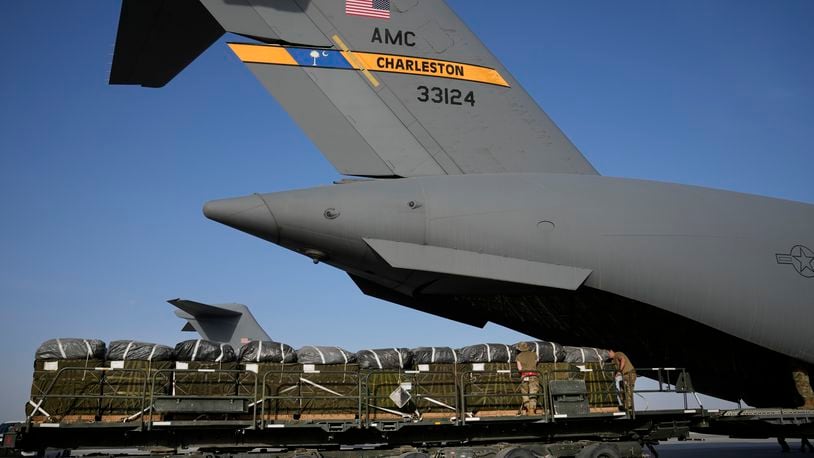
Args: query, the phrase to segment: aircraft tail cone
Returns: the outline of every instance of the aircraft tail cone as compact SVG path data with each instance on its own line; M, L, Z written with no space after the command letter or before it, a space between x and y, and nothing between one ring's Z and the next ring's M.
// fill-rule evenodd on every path
M209 201L203 206L203 214L210 219L277 244L279 236L278 226L273 215L263 199L257 193L249 196Z

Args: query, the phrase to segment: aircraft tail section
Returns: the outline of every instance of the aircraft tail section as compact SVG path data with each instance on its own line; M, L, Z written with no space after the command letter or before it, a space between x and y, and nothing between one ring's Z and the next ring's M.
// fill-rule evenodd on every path
M248 38L247 42L229 44L239 59L243 61L342 174L371 177L401 177L446 174L532 172L596 174L595 170L503 66L442 0L165 0L124 0L111 82L157 86L223 30ZM164 25L177 16L162 13L180 8L189 9L181 27L184 45L167 42ZM134 33L150 21L136 21L130 11L143 3L154 5L156 13L149 17L157 24L147 35ZM146 47L134 50L130 36L148 36ZM155 63L171 63L161 77L145 78L157 69ZM154 56L155 42L165 43L169 48ZM125 78L123 68L140 77Z
M211 305L179 298L167 301L178 309L175 312L178 317L188 321L182 329L184 331L196 332L203 338L214 342L231 344L235 349L239 349L241 345L251 340L272 340L258 323L246 305L240 304L225 304Z

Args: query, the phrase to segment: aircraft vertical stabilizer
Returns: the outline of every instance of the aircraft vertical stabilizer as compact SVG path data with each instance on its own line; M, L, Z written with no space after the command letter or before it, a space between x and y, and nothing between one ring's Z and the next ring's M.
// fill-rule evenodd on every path
M177 22L170 22L179 15L152 14L144 0L124 0L111 83L162 86L224 30L250 40L228 45L277 100L341 174L370 177L404 177L490 173L539 172L596 175L596 170L488 49L443 1L394 0L378 2L359 8L352 2L331 0L177 0L190 13ZM172 38L183 30L183 47ZM170 48L154 47L153 43L174 45Z

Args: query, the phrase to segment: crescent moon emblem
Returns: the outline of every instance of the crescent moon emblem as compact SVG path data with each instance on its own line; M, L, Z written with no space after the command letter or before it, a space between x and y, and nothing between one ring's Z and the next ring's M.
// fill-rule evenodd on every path
M322 56L324 57L328 57L329 55L330 54L326 51L322 51Z

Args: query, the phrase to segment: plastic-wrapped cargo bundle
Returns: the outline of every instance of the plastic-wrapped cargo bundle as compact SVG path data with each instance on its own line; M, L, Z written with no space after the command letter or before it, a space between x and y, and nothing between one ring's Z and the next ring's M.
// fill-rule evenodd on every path
M410 393L413 397L414 406L424 418L447 418L453 415L458 398L457 394L458 366L459 357L456 349L448 347L418 347L411 350L413 357L413 365L417 372L409 374L404 378L413 385Z
M359 366L355 363L345 364L307 364L293 366L301 370L294 372L270 372L264 378L265 392L269 398L265 403L266 420L280 420L296 416L301 420L305 420L325 418L353 420L357 414L360 378Z
M288 379L296 380L296 376L299 372L299 366L295 365L296 353L292 347L281 342L254 340L243 345L240 349L238 357L238 366L246 371L237 374L237 395L252 397L255 392L255 381L266 384L264 392L275 393L276 387Z
M564 346L564 350L567 362L585 369L576 375L585 381L591 408L614 408L617 404L613 376L613 366L610 362L607 350L590 347L576 347Z
M296 351L297 361L302 364L319 364L323 365L338 364L351 364L357 362L356 354L351 353L339 347L323 346L304 346Z
M608 350L601 349L590 347L580 347L564 346L563 350L565 354L565 362L577 364L590 363L603 363L609 360Z
M504 344L487 343L468 346L459 349L458 353L461 363L510 363L514 360L515 354L513 348L508 345Z
M395 404L391 395L396 391L405 392L402 385L405 381L405 374L401 370L412 367L412 354L410 350L405 348L391 348L387 349L376 349L362 350L356 353L361 369L372 369L371 373L361 375L365 386L366 402L371 408L372 419L398 419L404 416L410 416L415 410L415 405L412 401L400 406Z
M357 360L362 369L403 369L411 366L412 362L412 355L409 349L405 348L389 348L385 349L374 349L362 350L356 353Z
M129 340L116 340L110 342L107 350L106 357L107 361L174 361L174 352L173 348L165 345Z
M419 347L411 350L413 354L413 361L414 367L419 373L423 374L420 386L428 391L436 395L445 397L456 392L455 384L449 385L450 380L456 380L459 372L459 364L457 364L460 359L457 350L449 347ZM428 406L418 402L420 408L424 412Z
M457 350L447 347L419 347L411 350L413 357L413 361L414 365L425 364L454 364L459 362L459 358Z
M326 346L304 346L296 351L298 364L287 367L280 365L259 365L261 377L265 392L270 396L263 404L266 420L284 420L296 417L302 420L325 418L353 420L357 414L359 386L359 367L356 363L356 355L338 347Z
M537 356L537 361L540 363L553 363L565 361L565 353L563 349L563 346L557 343L545 341L526 341L524 342L519 342L513 345L513 349L515 350L515 357L518 351L518 346L522 343L526 343L530 348L536 352Z
M245 363L293 363L297 361L297 356L292 347L283 343L271 341L260 341L256 340L243 345L240 350L238 360Z
M94 339L66 338L58 338L49 340L41 344L35 354L36 361L73 360L105 360L105 344L102 340Z
M480 412L486 415L490 414L483 412L516 411L519 405L517 396L518 384L516 380L512 378L511 373L514 368L515 353L512 347L504 344L489 343L468 346L459 349L458 353L462 364L459 370L464 377L463 388L467 412Z
M209 396L222 397L235 396L238 391L238 382L236 357L233 348L228 344L221 344L201 339L184 341L177 344L174 351L176 362L176 369L174 373L173 396Z
M137 415L145 409L143 394L165 395L172 394L172 375L170 371L174 366L174 351L172 347L158 344L128 340L115 340L108 345L107 356L107 365L111 370L105 373L105 381L102 392L105 397L102 407L103 421L119 421Z
M103 341L94 339L59 338L46 341L36 350L31 392L31 403L26 405L26 413L38 421L95 421L100 414L101 402L99 398L78 398L73 396L99 396L104 372L94 369L104 365L105 345Z
M229 344L221 343L217 343L202 339L182 341L176 345L174 351L175 360L180 361L191 362L195 361L202 362L211 362L222 363L233 362L237 359L234 350Z

